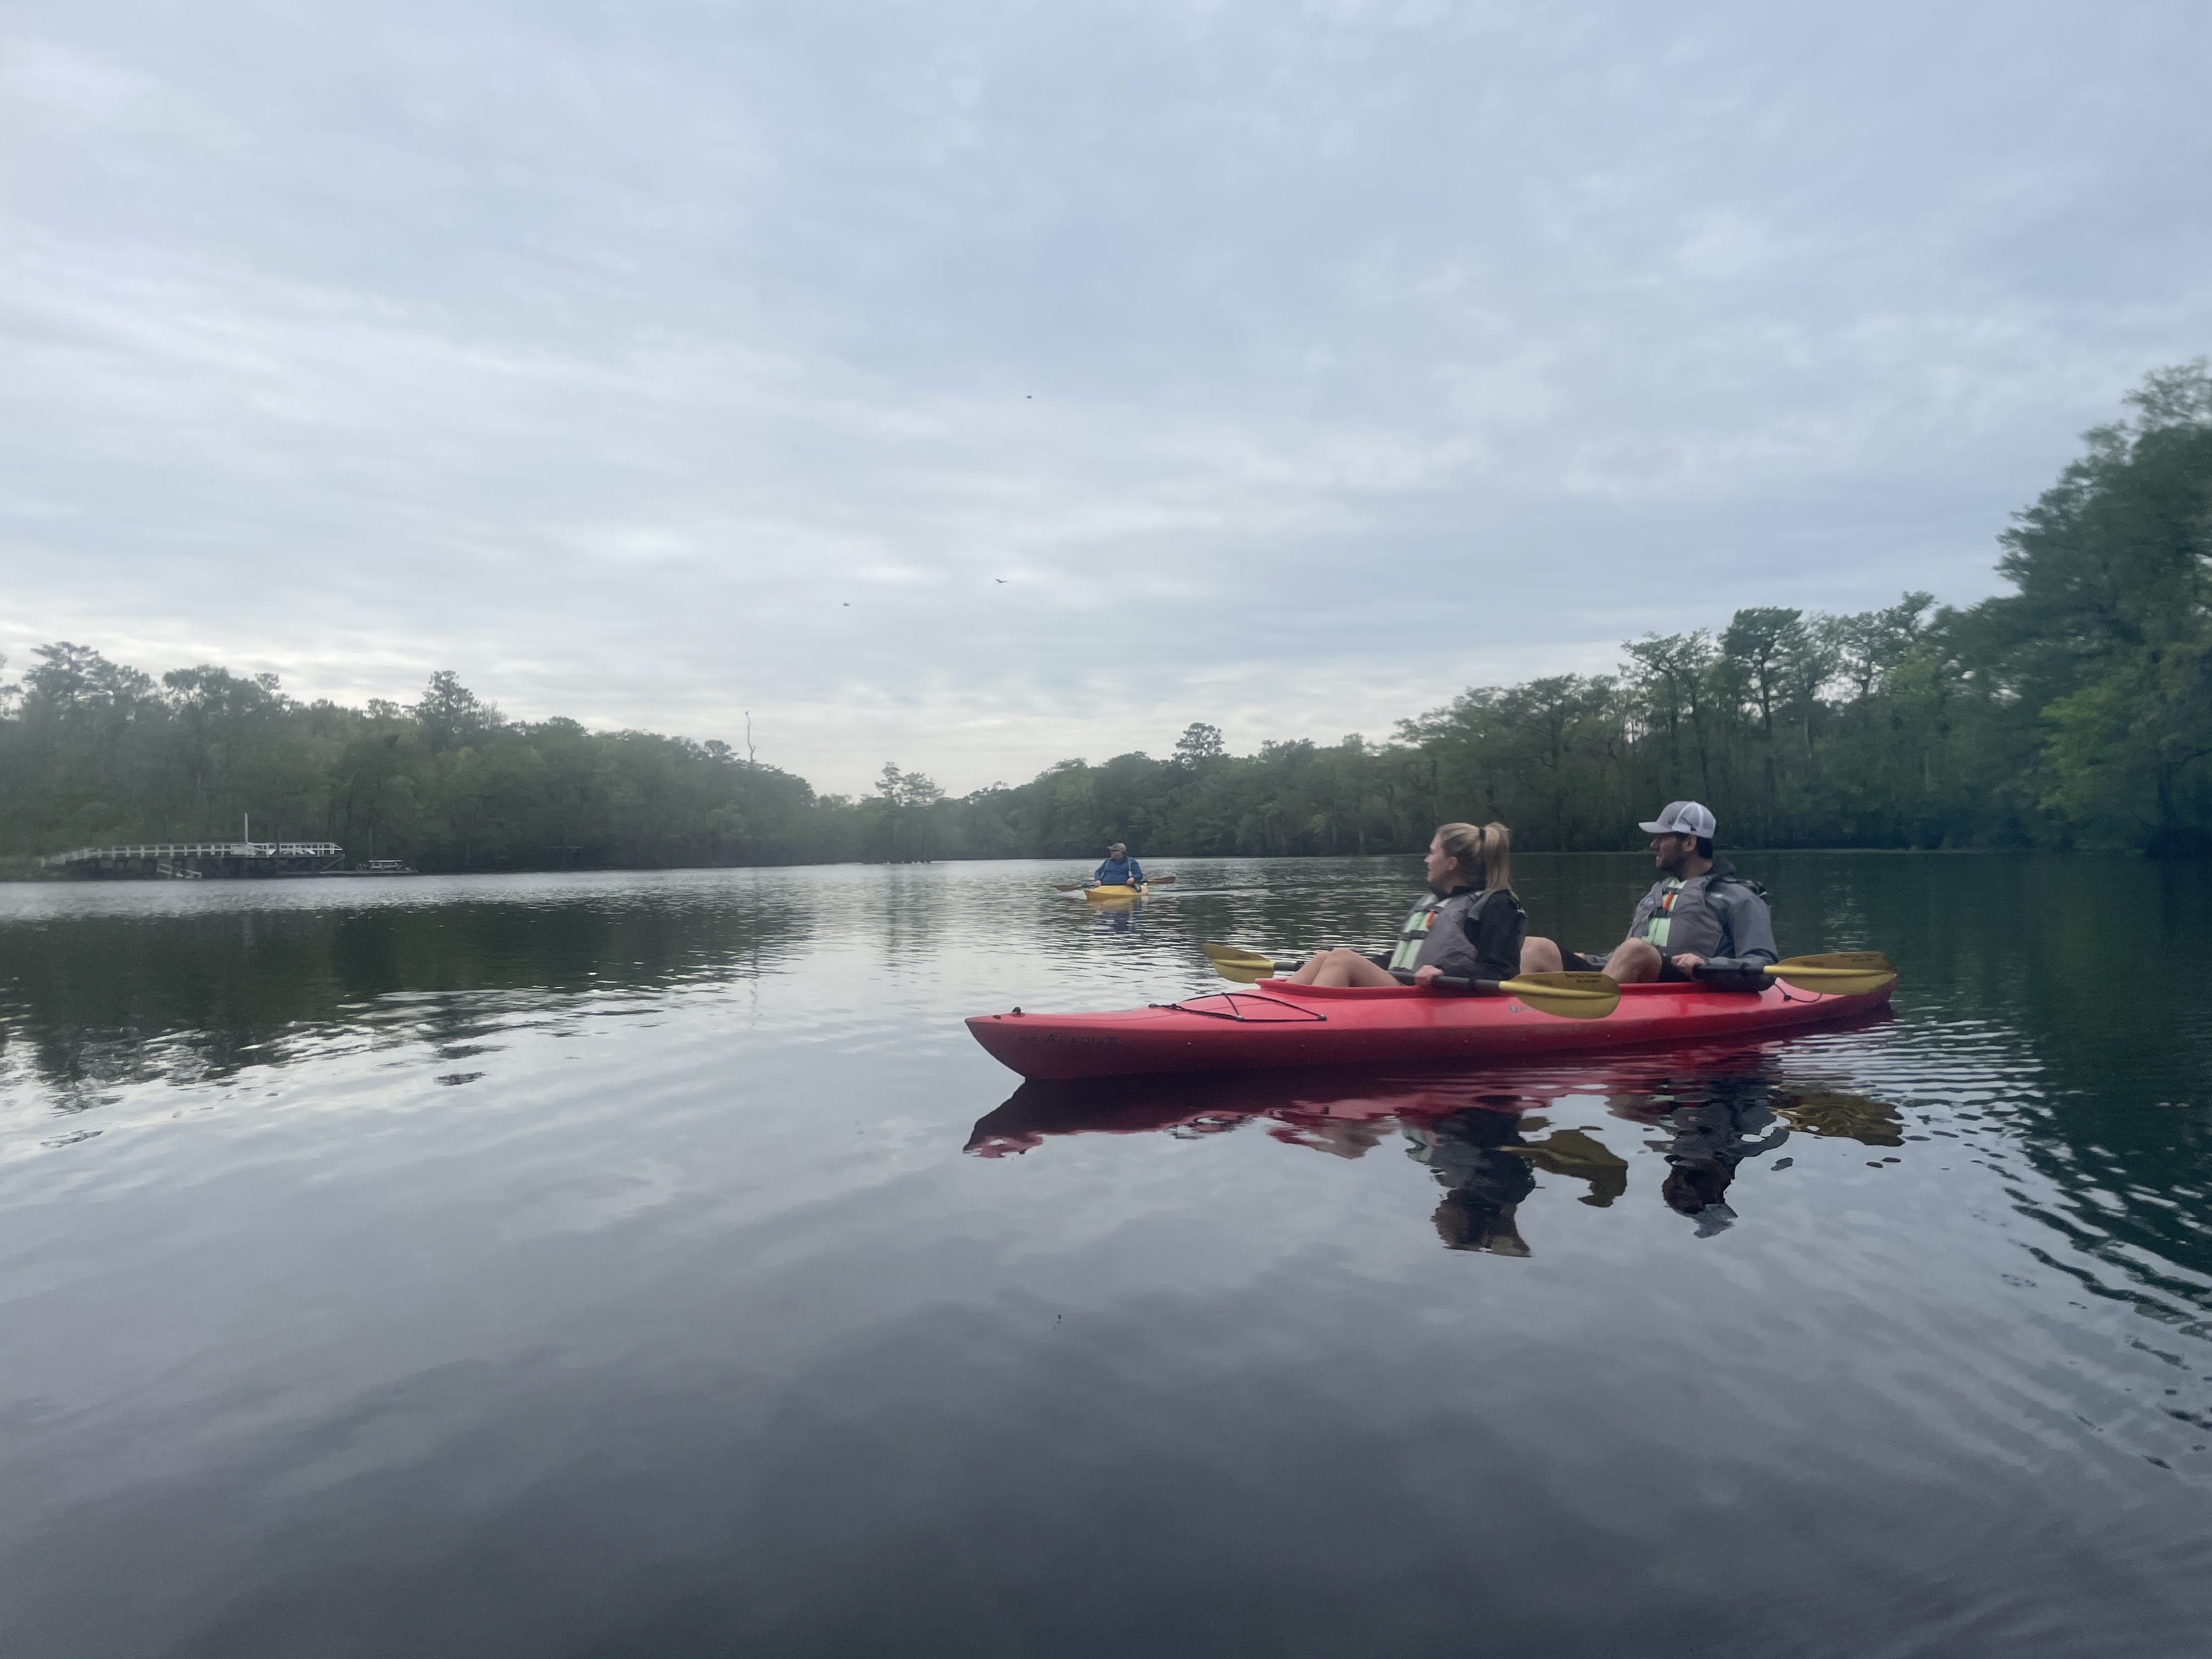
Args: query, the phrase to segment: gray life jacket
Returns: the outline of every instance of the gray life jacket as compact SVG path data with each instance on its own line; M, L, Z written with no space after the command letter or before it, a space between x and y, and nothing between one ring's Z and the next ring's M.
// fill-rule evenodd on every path
M1765 889L1736 874L1731 863L1717 859L1707 873L1682 881L1665 878L1655 884L1637 906L1629 930L1630 937L1645 939L1667 957L1686 953L1707 958L1745 959L1771 963L1778 959Z
M1471 937L1486 908L1502 896L1510 904L1516 902L1504 890L1462 890L1448 896L1431 894L1409 915L1386 965L1394 971L1410 971L1435 963L1449 973L1464 972L1472 978L1474 946Z

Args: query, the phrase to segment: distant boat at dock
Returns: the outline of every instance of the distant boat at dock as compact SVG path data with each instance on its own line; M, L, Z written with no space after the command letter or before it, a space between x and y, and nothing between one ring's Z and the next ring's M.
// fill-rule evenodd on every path
M395 877L416 875L420 872L395 859L368 860L350 869L342 867L345 850L340 844L325 842L256 842L242 840L82 847L41 860L41 865L73 877L102 879L187 880Z
M344 859L343 847L329 842L259 842L240 840L133 844L82 847L42 859L41 866L81 878L134 879L210 879L308 876L331 873Z

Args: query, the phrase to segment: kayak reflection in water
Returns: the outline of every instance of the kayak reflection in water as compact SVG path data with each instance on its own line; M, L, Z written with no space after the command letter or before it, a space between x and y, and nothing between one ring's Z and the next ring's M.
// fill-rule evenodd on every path
M1514 1211L1534 1188L1537 1171L1586 1182L1590 1188L1577 1201L1592 1207L1606 1207L1626 1192L1629 1164L1589 1133L1578 1128L1554 1129L1540 1141L1526 1140L1526 1133L1550 1127L1547 1120L1525 1109L1535 1103L1524 1097L1489 1097L1480 1108L1455 1111L1425 1124L1406 1125L1409 1157L1425 1164L1451 1191L1433 1215L1434 1224L1447 1248L1526 1257L1530 1249L1518 1234Z
M1605 1143L1606 1127L1583 1115L1595 1109L1656 1133L1632 1155L1662 1154L1661 1197L1668 1209L1692 1220L1700 1238L1718 1235L1737 1219L1728 1194L1741 1164L1778 1150L1793 1132L1901 1150L1908 1125L1898 1109L1823 1083L1784 1081L1771 1051L1717 1047L1561 1065L1497 1066L1478 1073L1396 1073L1339 1069L1027 1083L975 1125L966 1150L983 1158L1018 1155L1064 1135L1147 1133L1212 1138L1256 1122L1273 1140L1355 1161L1397 1134L1445 1191L1431 1219L1447 1249L1520 1258L1533 1253L1520 1231L1517 1211L1547 1175L1582 1184L1581 1206L1606 1209L1628 1192L1632 1163ZM1557 1128L1543 1113L1556 1110L1580 1119Z
M1506 1148L1520 1146L1520 1120L1513 1102L1499 1107L1481 1106L1458 1110L1426 1124L1406 1127L1409 1157L1426 1165L1447 1193L1431 1218L1446 1249L1526 1258L1531 1250L1518 1233L1515 1218L1518 1205L1535 1188L1535 1174L1530 1163Z
M1695 1223L1698 1238L1710 1237L1730 1227L1739 1217L1725 1199L1741 1164L1773 1151L1788 1139L1790 1131L1777 1113L1771 1079L1761 1073L1686 1081L1679 1096L1632 1096L1612 1103L1616 1115L1668 1128L1671 1138L1646 1143L1665 1157L1669 1170L1661 1186L1661 1196L1669 1208Z
M1123 903L1085 906L1096 918L1100 930L1119 933L1127 933L1134 931L1134 925L1144 907L1144 901L1140 896Z
M1289 976L1293 983L1326 987L1392 987L1399 983L1395 973L1410 971L1418 983L1446 975L1495 981L1512 978L1519 972L1527 918L1510 885L1510 830L1495 821L1486 827L1455 822L1437 828L1425 857L1425 871L1431 895L1410 915L1391 953L1369 955L1344 946L1316 952Z

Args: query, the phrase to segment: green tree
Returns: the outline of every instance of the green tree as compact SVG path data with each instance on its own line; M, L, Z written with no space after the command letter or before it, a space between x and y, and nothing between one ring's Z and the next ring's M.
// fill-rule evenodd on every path
M18 685L0 687L0 849L19 857L73 845L228 834L249 811L259 832L340 841L354 858L403 857L426 869L645 866L1028 854L1086 859L1118 837L1153 860L1173 855L1418 851L1438 821L1504 819L1529 848L1618 848L1656 801L1692 793L1713 805L1736 843L1940 846L2075 842L2176 853L2212 847L2212 379L2203 362L2154 373L2001 539L2005 593L1962 611L1911 592L1890 605L1838 617L1779 605L1740 609L1725 626L1626 641L1620 675L1551 675L1510 686L1478 686L1395 724L1390 740L1273 741L1235 756L1210 722L1189 721L1164 761L1140 751L1060 762L1031 780L949 799L929 777L889 764L867 797L817 796L805 779L739 757L726 741L589 729L571 720L513 722L443 670L412 706L375 699L359 709L291 698L275 678L204 664L151 678L73 641L38 647Z
M496 706L483 702L461 684L455 672L443 669L433 674L424 693L411 710L431 750L441 753L466 746L504 723Z
M1967 619L1973 655L2009 718L2001 721L2040 786L2037 805L2090 839L2130 841L2161 851L2203 848L2212 837L2212 800L2208 800L2205 659L2212 640L2212 378L2202 360L2151 375L2127 400L2134 416L2085 434L2087 451L2005 533L1999 568L2018 592L1978 605Z
M1176 763L1187 770L1196 770L1208 762L1222 758L1227 752L1220 729L1207 723L1194 721L1187 726L1175 745L1174 758Z

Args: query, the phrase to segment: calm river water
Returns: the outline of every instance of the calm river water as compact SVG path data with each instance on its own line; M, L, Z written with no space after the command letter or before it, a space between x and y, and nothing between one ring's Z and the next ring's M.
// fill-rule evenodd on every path
M2212 869L1965 855L1746 855L1774 894L1784 949L1886 947L1903 970L1893 1019L1759 1048L1441 1075L1329 1074L1023 1090L965 1036L964 1013L1167 1000L1206 985L1199 939L1285 948L1382 939L1419 890L1416 860L1181 863L1175 896L1108 916L1047 890L1073 866L1026 864L404 880L0 887L0 1654L76 1656L1346 1655L2167 1656L2204 1651L2212 1594L2212 1014L2185 973L2212 935ZM1534 926L1588 949L1616 939L1649 865L1627 855L1521 861Z

